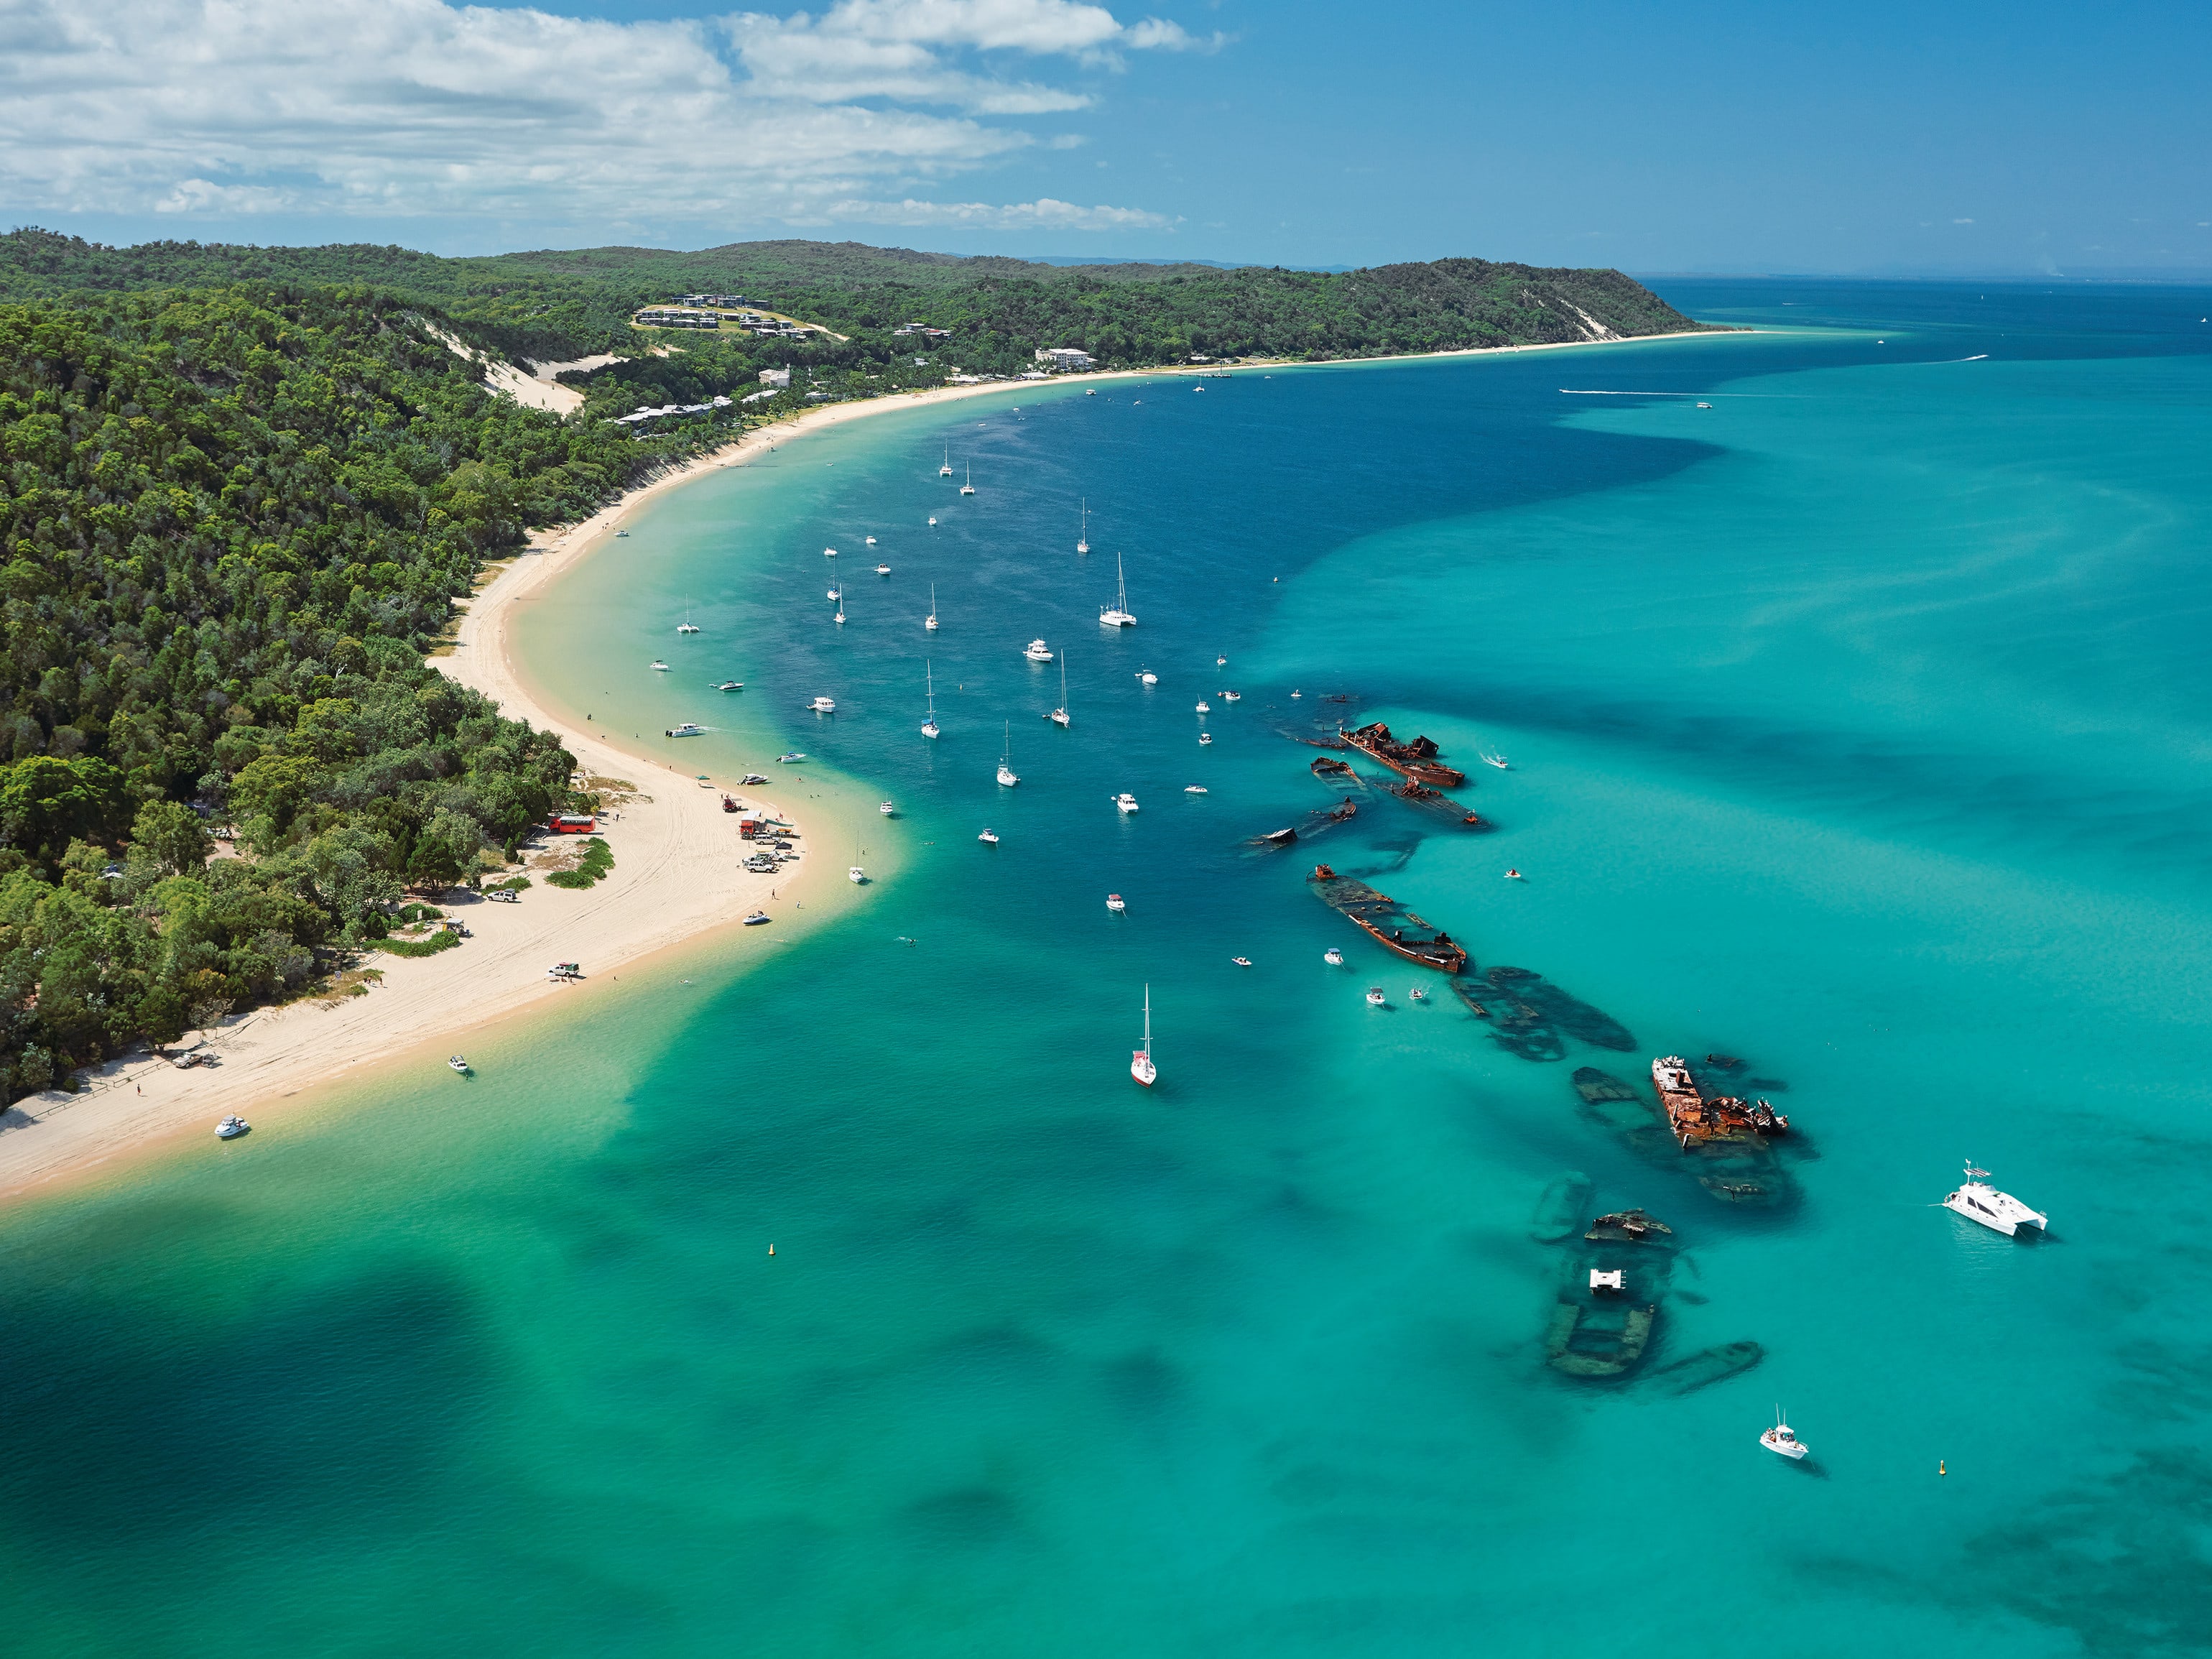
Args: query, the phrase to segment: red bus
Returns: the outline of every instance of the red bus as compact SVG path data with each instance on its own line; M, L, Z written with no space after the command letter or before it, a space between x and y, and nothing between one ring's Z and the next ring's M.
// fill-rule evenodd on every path
M596 819L593 815L556 815L549 819L548 829L554 835L596 833Z

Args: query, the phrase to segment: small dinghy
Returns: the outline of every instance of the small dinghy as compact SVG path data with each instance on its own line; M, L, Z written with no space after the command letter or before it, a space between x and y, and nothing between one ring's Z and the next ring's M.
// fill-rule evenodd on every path
M1480 754L1480 758L1486 763L1498 769L1510 769L1510 763L1505 757L1485 751Z
M1386 1006L1386 997L1382 987L1369 988L1364 998L1370 1006L1381 1007Z
M1418 986L1410 989L1408 994L1410 1000L1417 1002L1427 1000L1427 992Z

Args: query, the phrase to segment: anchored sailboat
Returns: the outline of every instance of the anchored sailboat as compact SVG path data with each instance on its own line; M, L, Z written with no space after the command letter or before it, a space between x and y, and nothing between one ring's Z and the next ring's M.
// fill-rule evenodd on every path
M1075 550L1080 555L1086 555L1091 550L1087 539L1087 499L1083 501L1080 509L1081 517L1079 538Z
M953 471L950 465L949 457L949 441L945 447L944 463L940 467L939 476L942 477L949 477L952 476Z
M998 766L996 776L998 784L1003 787L1012 787L1018 784L1020 777L1011 769L1010 760L1011 748L1010 725L1007 721L1001 757Z
M1067 699L1066 662L1066 654L1063 651L1060 659L1062 685L1062 703L1049 712L1046 718L1063 728L1070 727L1071 720L1067 708Z
M932 609L926 619L925 627L927 631L937 631L939 627L939 620L935 611L934 586L933 582L932 586Z
M972 496L976 493L972 482L972 464L967 469L966 477L959 493L963 496Z
M940 734L940 728L935 718L933 702L933 676L932 668L926 659L926 686L927 715L925 722L920 729L922 736L935 740Z
M1102 608L1099 619L1102 625L1114 627L1134 626L1137 620L1127 607L1126 585L1121 556L1117 553L1117 598L1112 608Z
M1142 1085L1149 1087L1155 1083L1157 1070L1152 1054L1149 1018L1149 983L1145 988L1144 1011L1144 1036L1142 1046L1133 1053L1130 1068L1133 1078Z

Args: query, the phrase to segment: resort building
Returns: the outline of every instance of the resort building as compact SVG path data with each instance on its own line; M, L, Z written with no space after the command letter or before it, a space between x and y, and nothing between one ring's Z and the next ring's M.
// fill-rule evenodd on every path
M1035 361L1046 365L1049 369L1074 371L1090 369L1092 366L1092 360L1087 353L1079 349L1062 347L1039 349L1034 352Z

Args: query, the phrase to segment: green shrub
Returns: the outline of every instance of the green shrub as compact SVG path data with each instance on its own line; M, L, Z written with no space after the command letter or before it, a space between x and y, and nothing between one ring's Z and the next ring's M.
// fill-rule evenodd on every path
M377 943L376 948L398 956L410 957L425 957L459 946L461 939L458 933L447 929L441 929L423 939L386 939Z
M577 867L573 870L555 872L547 877L548 884L570 890L586 889L593 885L611 870L614 861L611 850L604 838L594 836L587 842Z

